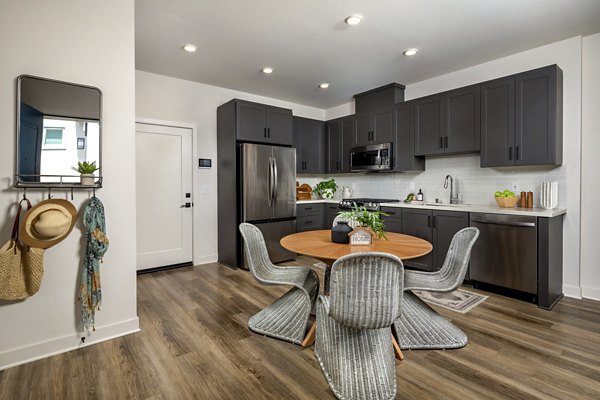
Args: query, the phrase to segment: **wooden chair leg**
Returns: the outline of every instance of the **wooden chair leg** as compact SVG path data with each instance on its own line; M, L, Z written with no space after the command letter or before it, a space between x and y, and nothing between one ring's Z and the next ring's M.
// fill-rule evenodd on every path
M315 341L317 324L314 322L307 334L303 342L302 343L302 347L307 348L305 347L310 347Z
M401 361L404 360L404 356L394 336L392 334L392 340L394 349L395 357L399 360Z

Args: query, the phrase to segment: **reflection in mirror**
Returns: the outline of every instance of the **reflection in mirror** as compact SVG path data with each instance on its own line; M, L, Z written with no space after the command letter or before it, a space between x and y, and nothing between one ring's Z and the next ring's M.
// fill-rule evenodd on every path
M72 170L82 161L93 162L101 168L101 94L100 89L30 76L20 76L18 80L17 159L17 182L18 186L41 185L79 184L80 180L79 173ZM98 185L102 169L95 172L95 181Z

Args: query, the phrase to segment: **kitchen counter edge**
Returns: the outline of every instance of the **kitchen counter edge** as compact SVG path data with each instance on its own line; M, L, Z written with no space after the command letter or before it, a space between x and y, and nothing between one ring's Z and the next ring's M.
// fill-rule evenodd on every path
M399 203L382 203L379 205L386 207L425 209L463 212L478 213L486 213L525 216L529 216L551 218L566 214L568 209L562 208L556 208L551 210L547 210L542 208L523 209L519 208L507 208L491 205L477 205L473 204L457 205L443 205L437 206L418 204L408 204L401 202ZM330 199L313 199L311 200L298 200L297 204L323 203L336 204L341 200Z

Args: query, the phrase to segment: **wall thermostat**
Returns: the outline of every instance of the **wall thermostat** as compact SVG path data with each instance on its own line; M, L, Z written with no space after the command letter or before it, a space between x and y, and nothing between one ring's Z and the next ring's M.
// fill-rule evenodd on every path
M203 158L199 159L198 168L211 168L212 166L212 160L210 159L201 159Z

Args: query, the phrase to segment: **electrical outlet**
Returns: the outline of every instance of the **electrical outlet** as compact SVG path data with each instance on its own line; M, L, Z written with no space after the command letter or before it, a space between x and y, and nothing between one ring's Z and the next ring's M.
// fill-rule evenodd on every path
M414 182L410 182L409 185L409 189L411 190L415 190L415 184Z
M512 182L511 187L511 191L516 192L520 191L519 190L518 182Z

